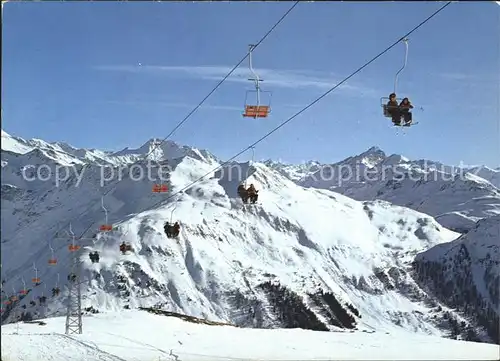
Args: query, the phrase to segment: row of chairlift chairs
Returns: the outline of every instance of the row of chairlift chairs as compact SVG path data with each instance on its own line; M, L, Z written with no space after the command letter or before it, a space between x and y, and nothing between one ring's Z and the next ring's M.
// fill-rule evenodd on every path
M23 287L20 291L16 291L13 286L13 293L9 296L4 292L3 287L5 280L2 280L2 304L0 309L3 314L5 308L13 305L17 302L25 298L32 290L32 288L28 288L25 282L23 277L22 279ZM34 264L33 266L35 274L31 280L34 287L39 287L42 283L40 277L38 277L38 270ZM51 289L52 297L56 297L60 295L59 279L59 273L56 285ZM42 290L42 295L37 297L40 306L46 303L47 297ZM52 248L52 256L49 260L48 264L53 266L58 264L53 254ZM29 306L33 307L37 305L34 297L29 303ZM25 304L21 306L22 309L26 309L27 305Z
M165 222L164 227L164 231L168 238L178 238L180 230L180 226L179 222L172 223L172 217L175 207L172 211L171 218L170 222ZM108 223L107 211L102 200L102 207L105 212L106 223L99 227L99 232L104 233L112 232L114 228L113 225ZM164 193L168 192L168 188L166 184L155 184L152 189L153 193ZM119 245L120 252L125 255L128 252L133 251L132 246L124 241ZM89 258L92 263L98 263L100 260L100 256L98 251L94 250L94 251L89 252ZM97 234L93 237L96 238Z
M13 304L13 303L21 300L29 294L32 290L31 288L27 288L23 278L22 280L23 284L23 289L18 292L14 292L11 296L3 300L2 305L2 312L4 306L8 306ZM42 281L38 274L38 270L35 264L33 264L33 268L35 273L34 277L31 279L33 287L37 287L41 285ZM49 248L51 252L51 255L47 262L49 266L56 266L58 262L53 249L49 242ZM56 297L60 295L61 290L59 286L59 273L57 276L58 279L55 286L51 289L52 297ZM75 238L73 234L72 244L68 245L68 251L73 252L78 251L81 247L74 242ZM46 303L47 298L42 291L42 295L37 297L40 305L42 305ZM100 231L105 231L110 230L108 226L104 225L100 227ZM69 281L74 281L75 276L70 274L67 277ZM30 306L34 306L37 304L33 298L29 303ZM24 309L26 309L26 305L20 306ZM2 287L5 281L2 281Z

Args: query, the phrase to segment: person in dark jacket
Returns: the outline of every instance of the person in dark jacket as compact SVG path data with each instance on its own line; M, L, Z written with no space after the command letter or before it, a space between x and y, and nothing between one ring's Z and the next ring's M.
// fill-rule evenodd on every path
M175 222L174 227L173 225L173 229L172 236L174 237L178 237L180 232L180 226L178 222Z
M164 231L168 238L171 238L171 232L172 234L171 229L172 227L168 221L166 223L165 221L164 227Z
M400 104L399 105L400 113L402 116L404 120L405 125L410 125L412 122L412 114L409 110L413 108L413 105L411 103L408 98L404 98Z
M119 248L123 255L124 254L126 253L126 252L131 250L131 246L126 244L124 241L120 244Z
M247 190L248 197L251 203L254 204L255 204L258 199L258 192L255 188L253 184L251 184L249 188Z
M395 125L400 125L401 123L401 113L398 102L397 101L396 94L392 92L389 96L389 100L387 104L386 105L387 112L391 115L393 124Z
M248 199L248 195L247 190L246 190L244 185L242 184L240 184L237 189L237 192L241 199L243 203L247 203Z

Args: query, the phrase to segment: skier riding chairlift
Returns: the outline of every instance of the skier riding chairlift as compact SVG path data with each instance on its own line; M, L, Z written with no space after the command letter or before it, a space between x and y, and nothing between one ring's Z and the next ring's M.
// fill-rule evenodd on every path
M179 236L180 230L180 226L179 222L175 222L174 226L173 224L172 226L167 220L164 225L164 231L168 238L175 238Z
M251 204L255 204L257 202L258 198L258 193L259 191L255 189L255 187L252 183L247 190L243 184L242 183L238 187L237 191L244 204L248 203L249 200Z
M412 123L412 113L409 111L414 107L411 103L408 98L404 98L401 102L397 100L396 90L398 83L398 78L401 72L406 68L408 56L408 40L409 39L405 38L401 40L405 45L405 49L404 62L403 66L399 69L395 76L394 85L394 92L390 93L389 98L381 98L381 103L383 110L384 117L391 118L394 126L408 126L417 124L419 123ZM404 119L404 124L401 123L402 119Z
M89 257L92 263L98 263L100 259L99 253L96 251L89 253Z
M124 242L122 242L119 247L119 248L123 255L124 254L128 251L131 251L132 249L131 245L127 244Z

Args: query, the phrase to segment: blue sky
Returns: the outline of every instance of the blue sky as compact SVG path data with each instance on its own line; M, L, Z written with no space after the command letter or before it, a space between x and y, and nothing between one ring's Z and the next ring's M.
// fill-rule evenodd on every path
M248 44L258 41L293 3L289 2L162 3L158 2L23 2L4 4L2 54L2 89L3 129L15 136L67 142L73 146L114 150L139 146L152 137L165 137L173 128L245 54ZM254 152L257 159L270 158L293 162L309 160L336 161L376 145L388 153L398 153L414 159L426 158L451 163L499 165L500 143L499 118L500 7L492 2L465 2L452 4L410 37L408 66L399 78L398 93L410 97L416 107L413 118L421 123L399 136L381 112L380 99L392 91L394 76L403 61L404 45L400 44L337 90L259 144ZM251 89L246 62L170 139L181 143L208 149L220 157L228 158L249 145L370 59L445 3L430 2L402 3L315 2L299 4L284 21L254 52L254 65L264 80L263 89L272 91L273 114L267 119L250 119L241 117L246 90ZM238 159L244 160L251 156L249 152Z

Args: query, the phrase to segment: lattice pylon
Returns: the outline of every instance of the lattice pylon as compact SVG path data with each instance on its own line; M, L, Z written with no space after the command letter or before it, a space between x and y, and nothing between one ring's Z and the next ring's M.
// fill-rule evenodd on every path
M82 334L82 321L81 298L80 276L77 252L72 252L73 260L70 272L70 276L74 274L74 279L69 279L68 294L68 300L65 330L65 334Z

